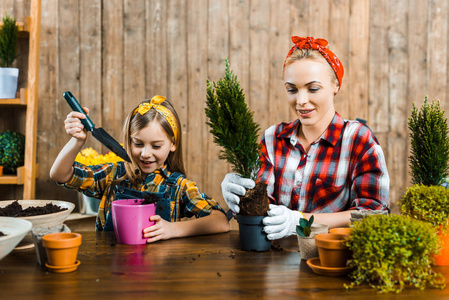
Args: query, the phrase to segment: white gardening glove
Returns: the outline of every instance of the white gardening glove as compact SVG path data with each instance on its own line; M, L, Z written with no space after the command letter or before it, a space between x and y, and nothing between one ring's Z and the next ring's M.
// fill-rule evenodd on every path
M240 210L239 205L240 199L238 195L243 196L245 195L247 189L251 189L255 187L255 182L251 179L241 177L239 174L233 173L228 173L225 177L221 184L222 192L223 197L229 208L232 212L239 213Z
M268 216L263 219L264 230L269 240L274 240L286 237L291 235L296 234L296 227L299 223L300 218L304 218L303 212L297 211L293 211L286 207L281 205L277 205L269 204Z

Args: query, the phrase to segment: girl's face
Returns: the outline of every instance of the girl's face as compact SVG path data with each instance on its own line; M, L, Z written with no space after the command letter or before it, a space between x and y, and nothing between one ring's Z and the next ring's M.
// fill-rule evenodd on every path
M287 94L288 103L301 121L302 126L317 126L321 129L321 126L328 126L332 119L335 113L333 98L338 91L338 87L333 80L329 70L330 66L327 63L309 59L300 59L291 64L286 66L284 72L285 87Z
M133 158L139 165L143 175L147 175L153 172L162 166L163 166L170 152L174 152L176 150L176 146L172 142L159 123L155 119L131 137L131 150Z

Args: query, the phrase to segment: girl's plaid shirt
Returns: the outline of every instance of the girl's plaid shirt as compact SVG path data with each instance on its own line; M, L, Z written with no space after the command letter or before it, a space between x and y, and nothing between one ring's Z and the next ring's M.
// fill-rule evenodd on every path
M318 140L312 143L309 152L305 152L295 133L300 125L299 120L289 123L283 123L272 126L266 130L261 141L262 149L261 158L262 166L259 172L260 180L268 184L268 191L271 203L284 205L292 209L310 213L315 212L325 213L342 211L350 209L367 209L371 210L388 209L389 203L389 177L383 152L378 142L369 128L361 123L342 119L336 112L333 120L327 129Z
M89 166L84 165L77 162L74 163L74 173L71 179L66 183L58 185L68 188L77 190L89 196L101 199L99 211L97 216L96 225L97 230L102 230L111 211L110 197L112 181L124 175L125 173L124 162L120 162ZM186 217L203 217L209 215L214 210L218 210L226 214L219 204L215 200L200 192L195 182L189 180L182 176L177 179L175 197L174 199L169 199L171 209L170 218L165 221L177 222ZM159 192L161 187L172 173L164 165L146 177L145 181L137 186L133 186L127 178L118 185L141 191L155 192Z

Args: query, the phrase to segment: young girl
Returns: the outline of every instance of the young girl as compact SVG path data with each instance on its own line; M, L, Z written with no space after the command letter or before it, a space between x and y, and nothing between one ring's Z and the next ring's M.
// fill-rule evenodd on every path
M308 219L313 213L315 222L326 224L332 227L348 226L351 210L387 210L389 205L389 177L383 152L378 142L368 127L356 121L345 120L335 111L334 98L340 89L344 71L342 64L335 54L325 46L329 43L323 39L305 38L293 36L292 40L294 44L287 55L284 65L284 80L287 102L298 118L293 122L276 124L266 130L262 139L260 180L267 183L270 200L270 209L263 221L268 239L277 239L294 234L299 219L304 217ZM231 173L226 175L222 183L223 196L231 210L238 212L239 195L243 195L246 188L253 188L254 182Z
M226 232L229 230L229 223L223 210L218 203L199 191L195 183L185 178L185 173L182 155L182 142L179 118L172 105L163 96L156 96L149 100L142 101L128 116L124 127L125 135L124 147L131 159L131 163L126 162L110 163L92 166L82 165L74 160L85 143L87 135L80 120L85 118L84 114L72 111L65 120L65 130L72 138L60 152L53 165L50 172L50 177L60 185L71 189L75 189L89 196L101 198L99 210L96 221L96 230L113 230L111 211L111 202L116 199L141 198L146 194L153 194L159 197L157 204L156 215L149 218L156 224L143 230L144 237L148 239L148 243L171 238ZM178 223L182 218L194 216L198 218ZM88 109L84 108L87 113Z

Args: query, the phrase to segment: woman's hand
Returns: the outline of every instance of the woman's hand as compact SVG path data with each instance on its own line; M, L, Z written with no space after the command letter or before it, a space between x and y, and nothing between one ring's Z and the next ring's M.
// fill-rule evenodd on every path
M87 134L82 123L81 124L81 119L85 119L85 115L82 113L74 111L71 111L67 116L67 117L64 122L65 123L65 127L67 134L76 139L79 140L85 141L87 137ZM84 110L87 114L89 113L89 109L85 107L84 106Z
M155 242L159 240L166 240L171 238L176 235L174 235L174 223L167 222L158 215L155 215L150 217L150 221L155 221L154 225L143 229L144 237L147 238L147 243L150 243Z

